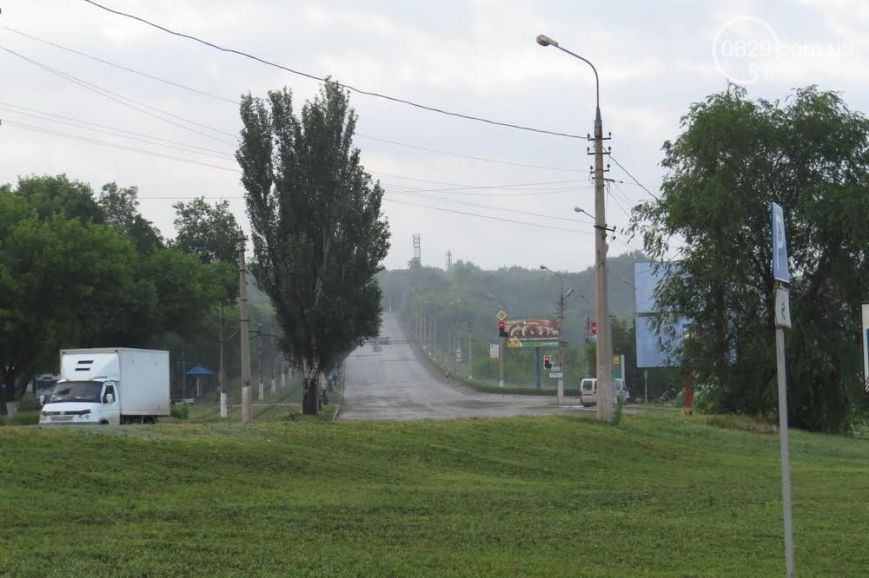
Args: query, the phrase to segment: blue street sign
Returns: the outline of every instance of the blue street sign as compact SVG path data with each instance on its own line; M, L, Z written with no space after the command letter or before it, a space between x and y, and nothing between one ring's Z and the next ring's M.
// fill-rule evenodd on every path
M775 203L771 203L772 229L772 249L773 261L772 266L774 279L786 283L790 282L784 218L782 207Z

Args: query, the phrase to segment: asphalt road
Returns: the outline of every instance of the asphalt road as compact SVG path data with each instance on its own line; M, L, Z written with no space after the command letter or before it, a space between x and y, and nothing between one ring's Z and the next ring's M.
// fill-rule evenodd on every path
M346 363L345 393L339 420L398 420L443 419L475 417L496 417L558 413L594 412L593 408L584 410L575 399L567 400L567 405L557 406L553 396L504 395L479 393L434 375L423 361L417 358L394 314L384 313L381 334L391 338L391 344L381 346L380 352L374 351L372 345L367 344L352 353Z

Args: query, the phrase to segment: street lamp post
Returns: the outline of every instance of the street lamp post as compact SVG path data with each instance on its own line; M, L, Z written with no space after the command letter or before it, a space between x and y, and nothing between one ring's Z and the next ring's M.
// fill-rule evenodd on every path
M573 288L569 290L567 295L565 294L563 277L558 273L550 269L544 265L540 265L541 269L550 272L558 278L560 285L560 291L558 305L559 343L558 346L558 365L561 377L558 378L557 385L557 405L563 404L564 388L564 381L563 376L565 372L564 364L563 347L564 316L565 308L565 300L568 295L573 292Z
M588 64L594 73L596 89L596 111L594 123L594 150L595 162L594 169L595 191L595 263L596 285L596 313L598 325L598 337L596 343L597 369L597 418L602 421L611 421L614 416L612 378L612 349L607 298L606 258L607 254L606 234L607 230L605 215L603 157L603 139L599 92L599 77L596 69L590 61L583 57L559 46L558 42L542 34L537 36L537 43L544 47L552 46Z

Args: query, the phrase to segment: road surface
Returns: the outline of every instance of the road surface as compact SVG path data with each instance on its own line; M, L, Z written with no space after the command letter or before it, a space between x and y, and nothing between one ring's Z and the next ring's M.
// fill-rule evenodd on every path
M395 316L384 312L381 335L390 336L390 344L382 345L377 353L369 343L350 354L347 361L344 399L338 418L344 420L397 420L444 419L470 417L496 417L561 413L595 412L593 408L587 409L581 408L576 399L566 400L569 405L557 406L554 396L505 395L479 393L434 375L425 363L417 358Z

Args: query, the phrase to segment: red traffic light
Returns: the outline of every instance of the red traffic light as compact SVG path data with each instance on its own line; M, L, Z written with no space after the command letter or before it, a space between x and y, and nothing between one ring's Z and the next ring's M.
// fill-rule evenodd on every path
M552 366L551 359L551 355L544 355L543 359L545 368L550 369Z
M507 337L508 335L506 330L506 326L505 321L502 320L498 322L499 336L500 337Z
M597 322L591 322L591 334L593 335L597 335Z

